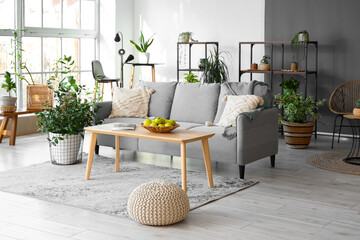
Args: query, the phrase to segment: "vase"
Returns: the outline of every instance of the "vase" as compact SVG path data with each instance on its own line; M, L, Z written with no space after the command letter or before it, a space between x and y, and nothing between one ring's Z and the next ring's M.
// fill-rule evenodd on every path
M149 63L150 57L150 53L146 52L144 53L140 53L140 57L139 55L140 61L142 63Z
M64 140L59 140L58 144L55 146L51 144L49 144L50 152L51 163L57 165L67 165L79 163L82 161L83 143L83 138L81 134L73 135L69 135L68 138L65 137L60 134L56 133L51 133L52 132L48 133L49 140L50 139L54 137L64 137Z
M293 123L285 121L282 121L284 131L285 141L287 145L287 147L295 149L306 149L310 143L313 132L313 130L315 122L313 121L309 123Z

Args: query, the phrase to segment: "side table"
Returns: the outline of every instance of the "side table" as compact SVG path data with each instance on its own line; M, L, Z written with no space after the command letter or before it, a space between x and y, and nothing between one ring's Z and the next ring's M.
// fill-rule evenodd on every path
M0 117L3 117L3 120L1 121L0 130L0 143L2 142L3 136L9 136L10 138L9 145L15 145L16 137L17 126L18 116L21 115L38 112L41 110L30 110L18 108L15 112L1 112L0 110ZM11 124L10 130L5 130L8 124L10 120Z
M158 65L163 65L163 63L125 63L127 64L131 64L132 66L131 79L130 84L130 88L131 90L133 86L133 82L135 70L136 65L137 66L150 66L152 69L152 82L155 82L155 66Z
M344 115L343 117L347 119L349 121L352 131L353 135L353 139L350 151L347 157L343 160L347 163L355 165L360 165L360 117L358 117L352 114L348 114L350 115Z

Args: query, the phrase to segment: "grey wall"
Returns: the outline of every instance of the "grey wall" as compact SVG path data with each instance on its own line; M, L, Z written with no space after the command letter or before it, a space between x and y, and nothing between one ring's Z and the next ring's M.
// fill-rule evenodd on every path
M338 85L346 81L360 79L359 69L360 65L359 54L360 56L360 30L359 26L360 20L360 0L349 0L345 1L337 0L273 0L265 2L265 40L270 41L276 41L291 40L296 32L303 30L308 30L311 40L319 42L319 63L318 86L318 97L329 99L332 92ZM332 132L333 114L329 111L327 103L320 112L323 116L319 121L325 124L319 124L319 131L328 132ZM310 85L311 93L309 94L314 95L314 85ZM278 85L280 81L279 77L274 85ZM301 76L295 78L301 81Z

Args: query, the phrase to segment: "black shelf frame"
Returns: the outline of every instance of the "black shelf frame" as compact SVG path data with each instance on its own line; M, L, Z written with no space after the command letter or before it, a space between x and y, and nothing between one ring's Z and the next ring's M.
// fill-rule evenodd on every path
M217 42L177 42L177 80L179 83L180 77L180 72L188 72L189 74L192 72L198 72L205 71L198 68L191 68L191 60L192 46L195 45L204 45L205 53L204 59L205 57L207 60L208 56L208 47L209 45L213 45L216 46L217 50L219 49L219 43ZM180 54L180 45L189 45L188 68L184 68L180 69L180 60L179 62Z

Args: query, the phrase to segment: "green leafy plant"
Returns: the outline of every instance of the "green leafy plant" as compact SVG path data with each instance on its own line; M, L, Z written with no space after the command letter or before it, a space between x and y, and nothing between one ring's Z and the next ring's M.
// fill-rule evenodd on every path
M268 60L271 59L270 56L266 55L265 54L260 62L264 64L269 64Z
M13 92L16 93L16 84L14 80L12 78L10 73L6 71L6 73L4 77L5 79L4 83L1 86L1 88L5 89L7 93L8 92L9 94L9 98L11 95L11 91L15 91Z
M215 50L211 51L210 50L210 55L207 60L205 64L206 64L202 77L203 78L203 82L208 83L220 83L227 82L229 78L229 73L228 68L225 62L225 57L221 55L231 56L230 55L230 53L226 52L221 52L216 48L213 49Z
M33 79L32 75L28 68L26 64L27 63L23 61L22 56L24 50L22 47L22 43L19 39L20 34L25 32L28 30L26 29L22 30L18 29L14 30L13 30L8 29L3 31L12 31L14 37L11 41L11 48L14 50L10 52L11 57L12 55L11 62L12 68L20 81L24 81L29 85L34 85L35 83ZM31 79L27 79L23 74L24 70L26 72L30 78Z
M183 32L179 34L179 41L184 42L189 42L191 39L193 33L191 32Z
M320 117L317 111L326 101L326 99L316 101L311 97L303 98L303 95L297 94L293 91L290 91L285 94L279 94L274 97L279 101L278 108L284 110L282 116L280 116L280 120L284 120L288 122L295 123L305 123L310 122Z
M198 78L198 76L194 74L191 72L192 73L187 74L189 73L184 73L185 77L184 77L186 81L186 83L197 83L200 81L196 78Z
M357 99L359 100L355 100L357 101L355 102L356 108L360 108L360 99Z
M290 79L284 81L280 84L280 88L281 87L283 88L285 92L288 91L292 91L296 92L296 91L298 88L300 84L301 83L297 80L291 77Z
M291 41L291 47L293 51L293 58L295 62L298 62L304 59L305 55L305 46L309 40L309 33L305 30L303 30L296 33ZM303 41L299 41L299 36L302 35L303 37Z
M141 32L139 39L139 44L135 43L134 41L130 40L130 43L135 46L135 47L139 52L146 53L148 48L153 42L154 39L152 38L154 35L149 38L149 39L145 41L145 39L143 33Z
M61 74L63 76L60 82L54 87L54 83L48 86L54 90L54 100L56 104L52 106L46 103L44 105L47 109L41 112L36 113L39 119L37 123L42 134L48 133L49 132L61 134L61 137L48 138L49 143L55 146L61 141L71 135L81 134L82 138L83 136L84 127L90 126L95 124L94 120L97 109L98 109L94 99L88 100L85 96L94 94L85 88L85 85L79 85L74 77L69 75L74 69L71 57L65 57L57 61L55 69L58 69L48 81L48 83L53 83L54 76ZM60 69L59 64L67 65L69 68Z

